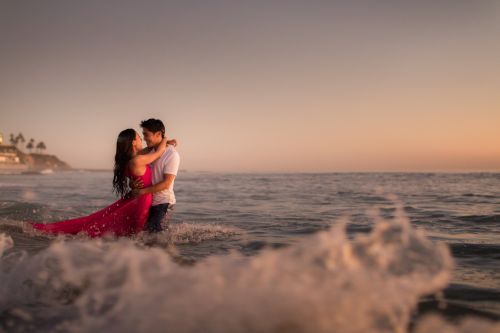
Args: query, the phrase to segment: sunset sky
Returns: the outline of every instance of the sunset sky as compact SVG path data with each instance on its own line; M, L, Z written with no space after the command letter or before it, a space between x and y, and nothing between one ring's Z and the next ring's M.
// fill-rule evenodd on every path
M123 129L131 127L139 131L139 121L152 117L162 119L167 127L167 134L180 140L181 169L208 171L257 172L403 171L459 171L500 170L500 1L427 0L331 1L42 1L0 0L0 131L7 140L10 133L22 132L27 139L44 140L50 152L75 167L112 169L116 136Z

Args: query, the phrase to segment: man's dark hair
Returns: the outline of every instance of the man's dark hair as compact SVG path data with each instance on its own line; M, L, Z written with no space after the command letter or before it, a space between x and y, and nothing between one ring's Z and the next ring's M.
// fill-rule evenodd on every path
M162 121L158 119L149 118L151 119L143 120L140 124L140 126L145 129L146 129L151 132L155 133L161 131L162 133L162 137L166 136L165 135L165 127Z

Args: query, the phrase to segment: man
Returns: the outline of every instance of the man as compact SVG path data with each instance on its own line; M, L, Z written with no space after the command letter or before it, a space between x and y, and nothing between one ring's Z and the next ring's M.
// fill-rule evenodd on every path
M131 184L132 190L132 194L136 196L148 193L153 193L153 199L145 229L150 232L159 232L163 230L162 221L168 227L169 218L171 218L173 209L176 202L175 195L173 189L180 162L180 157L174 146L177 143L173 140L174 145L169 144L162 156L152 163L152 186L145 188L139 183ZM161 120L157 119L149 119L141 122L140 126L142 127L144 139L147 145L146 151L153 149L162 141L165 136L165 127Z

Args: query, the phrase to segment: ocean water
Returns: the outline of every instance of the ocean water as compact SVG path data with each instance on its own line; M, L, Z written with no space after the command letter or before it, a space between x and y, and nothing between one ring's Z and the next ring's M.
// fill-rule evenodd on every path
M0 332L362 332L500 332L500 173L476 173L462 174L426 173L249 174L181 173L176 181L177 203L169 232L154 236L143 234L128 238L89 239L83 236L51 237L32 231L25 221L47 222L87 215L115 201L111 191L111 172L75 172L41 175L0 175Z

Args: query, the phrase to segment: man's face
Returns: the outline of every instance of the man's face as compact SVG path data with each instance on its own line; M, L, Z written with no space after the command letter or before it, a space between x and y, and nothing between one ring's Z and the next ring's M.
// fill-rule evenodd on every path
M143 129L143 136L147 146L149 148L153 147L159 144L162 140L162 135L161 131L156 132L152 132L144 128Z

